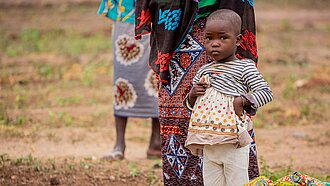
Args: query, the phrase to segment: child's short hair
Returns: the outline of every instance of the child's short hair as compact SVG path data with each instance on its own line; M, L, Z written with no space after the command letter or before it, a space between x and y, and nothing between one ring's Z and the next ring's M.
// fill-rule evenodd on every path
M241 18L237 13L232 10L228 9L220 9L215 11L208 16L207 21L216 20L223 20L230 21L230 22L232 25L235 33L239 34L241 31Z

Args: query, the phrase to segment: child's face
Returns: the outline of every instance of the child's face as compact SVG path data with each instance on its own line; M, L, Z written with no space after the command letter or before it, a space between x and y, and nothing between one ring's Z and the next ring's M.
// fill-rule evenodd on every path
M223 20L210 20L206 22L205 35L205 45L207 53L212 57L218 62L223 62L230 61L236 59L235 53L236 51L236 47L239 45L240 41L241 35L239 35L235 34L233 26L231 25L229 21Z

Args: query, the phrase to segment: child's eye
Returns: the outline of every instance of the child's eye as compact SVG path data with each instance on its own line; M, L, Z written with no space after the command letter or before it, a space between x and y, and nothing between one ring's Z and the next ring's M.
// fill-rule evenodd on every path
M221 38L220 36L220 40L225 40L226 38L222 36Z
M206 40L211 40L211 37L206 37Z

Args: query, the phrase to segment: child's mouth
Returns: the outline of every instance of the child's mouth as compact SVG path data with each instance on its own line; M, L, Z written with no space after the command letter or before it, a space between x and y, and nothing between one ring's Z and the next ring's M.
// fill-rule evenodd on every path
M214 55L220 54L220 52L218 51L211 51L211 54Z

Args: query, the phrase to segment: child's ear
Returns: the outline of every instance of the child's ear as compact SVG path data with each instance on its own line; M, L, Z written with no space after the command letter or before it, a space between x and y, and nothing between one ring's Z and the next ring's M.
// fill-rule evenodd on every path
M238 34L240 35L237 35L236 40L237 38L236 42L236 46L240 46L240 44L242 40L242 34Z

